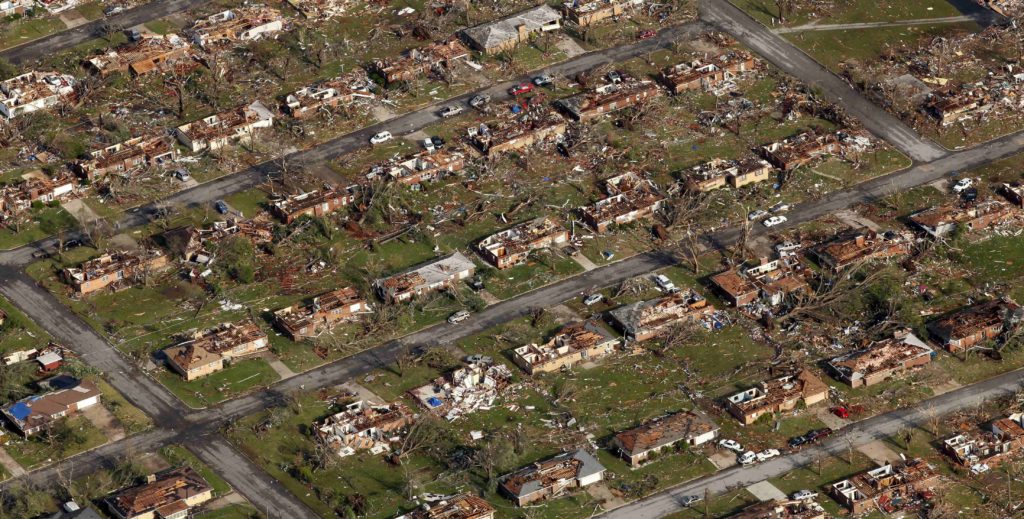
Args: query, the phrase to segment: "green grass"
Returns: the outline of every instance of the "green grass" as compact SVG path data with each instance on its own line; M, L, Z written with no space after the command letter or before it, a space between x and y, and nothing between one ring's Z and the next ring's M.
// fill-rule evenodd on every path
M800 490L809 489L819 493L818 503L822 505L828 513L835 515L840 513L842 507L826 495L824 486L850 477L875 467L875 463L858 451L854 450L851 465L848 452L844 451L836 457L822 458L820 466L820 474L818 473L819 467L817 463L791 471L784 475L768 480L774 485L788 495Z
M44 433L26 439L15 436L4 448L13 459L25 469L29 470L55 462L59 460L104 444L107 440L103 432L83 416L71 416L66 419L68 428L75 429L78 433L78 437L72 442L49 442Z
M214 510L196 512L193 516L197 519L249 519L263 516L255 507L245 504L233 504L225 507Z
M61 207L44 207L30 210L31 220L17 229L6 227L0 230L0 249L12 249L50 236L60 231L74 229L77 225L77 221Z
M834 7L830 12L822 12L813 8L803 7L798 3L795 11L787 14L786 26L799 26L815 20L823 24L882 22L955 16L962 14L950 3L944 0L919 0L911 2L896 0L873 1L869 0L846 0L833 3ZM779 13L775 0L732 0L732 3L762 23L771 26L773 19L778 19Z
M971 21L961 23L925 25L905 27L890 27L866 29L790 33L783 36L805 51L829 69L837 71L841 62L855 60L866 62L875 59L888 47L897 47L901 45L910 45L919 40L945 36L959 32L976 32L980 30L979 26Z
M187 382L177 374L168 370L160 373L157 378L187 405L198 408L218 403L242 394L254 389L268 385L279 380L278 375L266 361L260 358L242 360L234 362L223 370L195 380Z
M32 17L22 18L12 22L7 22L0 26L0 49L7 49L65 29L65 25L57 17L48 15L44 13L38 17Z
M102 3L98 1L93 1L81 5L75 9L81 16L90 21L99 19L104 17L104 7Z
M148 429L152 426L152 421L146 413L134 406L122 395L107 382L99 378L94 379L102 394L102 403L117 419L124 428L126 433L130 435Z
M207 466L193 454L183 446L179 445L169 445L160 450L160 454L167 462L176 467L184 466L188 466L196 470L210 485L213 488L214 496L218 497L226 495L232 492L232 489L228 483L213 470Z
M0 308L7 316L3 325L0 329L0 355L44 346L51 338L49 334L5 298L0 297Z

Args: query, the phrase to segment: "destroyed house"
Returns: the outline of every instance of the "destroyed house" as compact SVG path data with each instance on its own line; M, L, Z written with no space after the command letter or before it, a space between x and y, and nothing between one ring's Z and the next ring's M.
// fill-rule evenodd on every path
M985 88L975 87L969 88L946 89L946 91L929 94L924 105L924 111L939 121L942 126L949 126L960 120L988 112L995 105Z
M521 43L528 41L533 35L561 28L561 15L553 8L547 5L540 5L495 21L486 23L470 28L465 29L460 33L470 46L479 51L489 54L495 54L505 51L511 50Z
M476 267L474 263L458 251L450 255L430 261L422 265L392 276L375 281L374 286L380 296L384 301L392 303L409 301L415 297L454 286L458 281L470 278L475 272Z
M367 179L372 181L378 178L382 178L415 188L424 182L435 182L446 176L463 170L465 166L465 158L463 154L458 152L436 151L432 153L426 152L418 153L408 157L404 161L397 163L392 162L374 166L366 176Z
M84 61L84 66L92 72L104 77L114 73L130 73L134 76L140 76L151 72L166 70L184 58L189 58L191 48L188 42L175 34L160 35L152 34L145 34L136 41L125 44L115 49L88 59Z
M363 400L346 405L343 411L330 416L313 426L314 434L318 440L327 446L340 457L350 456L359 451L368 451L372 454L379 454L390 450L392 442L397 440L406 428L414 423L416 416L406 406L399 402L391 404L378 404Z
M180 142L194 153L205 150L216 151L234 142L245 143L250 142L258 129L271 127L273 123L273 114L261 101L254 101L253 103L212 115L197 121L179 126L175 129L175 134Z
M199 473L189 466L177 467L147 476L145 483L122 490L108 497L104 501L112 515L119 519L180 519L190 515L190 510L213 499L213 488Z
M586 27L605 20L625 14L627 11L644 4L647 0L592 0L588 1L575 0L563 3L562 11L566 21L581 27Z
M531 252L542 249L567 243L569 239L569 232L551 217L541 217L517 225L485 238L478 243L476 248L482 257L499 269L506 269L525 262Z
M771 179L774 168L765 160L754 158L748 158L739 160L715 159L695 166L685 175L686 189L694 191L705 192L724 187L728 184L734 188L739 188L754 183Z
M98 388L93 382L86 380L79 381L75 380L73 385L47 393L31 396L15 402L0 409L7 420L19 433L26 437L33 436L47 430L58 420L100 403L101 393Z
M798 500L780 499L772 499L772 500L756 503L747 507L735 514L728 516L728 519L825 519L829 516L821 505L809 499Z
M247 320L237 323L223 323L215 327L190 334L185 341L164 350L165 356L170 366L188 381L219 371L226 362L256 354L266 349L269 344L267 335L253 320Z
M709 304L705 298L691 289L674 293L660 298L628 304L610 311L609 318L613 325L621 331L628 341L643 341L660 336L669 331L674 325L699 323L713 315L716 307Z
M104 254L98 257L84 262L77 267L67 267L62 270L62 275L65 281L72 286L76 293L83 296L106 288L121 289L142 281L148 274L159 271L168 265L167 256L155 249L135 251L117 251Z
M603 480L605 469L594 456L582 449L572 452L567 452L546 460L535 463L518 471L500 478L499 483L499 491L520 506L525 506L541 501L558 497L572 490L585 487Z
M36 5L36 0L2 0L0 3L0 16L6 17L8 16L24 14L33 9Z
M11 119L20 115L53 107L66 100L70 99L76 92L77 81L74 77L56 72L39 72L33 71L0 82L0 112L6 119Z
M754 387L727 397L726 406L730 413L745 425L750 425L757 421L761 416L793 410L801 404L808 406L824 401L828 396L828 386L808 370L805 369L794 375L788 375L761 382Z
M621 456L633 467L637 467L662 450L681 444L692 446L698 446L713 440L717 437L719 429L717 425L704 415L689 411L682 411L653 419L635 428L616 434L612 441L612 445Z
M432 72L443 73L453 67L458 60L467 59L470 51L459 41L453 38L445 42L437 42L423 47L411 49L406 52L398 59L380 59L373 62L372 70L384 78L386 84L413 80L423 77Z
M501 394L509 385L513 374L504 364L493 364L489 357L471 361L467 366L455 369L427 384L410 390L409 394L428 412L452 421L481 409L490 409Z
M809 164L817 159L826 155L838 153L840 149L840 143L834 134L819 136L813 132L806 132L796 136L760 147L756 150L762 157L774 166L785 171Z
M761 301L771 306L776 306L785 302L788 297L799 297L812 291L805 277L806 271L798 260L793 255L772 260L761 258L758 264L747 268L732 268L710 277L710 282L725 298L727 302L736 307L741 307Z
M270 207L270 211L285 224L289 224L304 216L313 217L324 217L347 206L355 201L358 190L356 186L350 186L344 187L334 186L319 190L315 190L297 195L291 195L274 202Z
M28 211L34 202L38 201L44 203L68 199L77 192L77 182L72 175L64 173L57 177L50 178L41 173L37 174L29 174L23 181L13 185L0 186L0 221L5 223L10 219L18 216Z
M906 234L889 231L879 235L875 231L864 227L857 229L849 229L838 234L832 239L810 250L822 265L832 270L837 271L858 263L907 255L911 252L913 237Z
M1024 208L1024 186L1018 185L1014 185L1003 183L998 190L1013 204L1020 208Z
M828 366L837 379L855 388L874 385L914 368L929 364L936 353L923 341L907 330L903 329L895 332L893 337L884 340L872 342L864 348L842 356L834 358L828 362Z
M525 148L541 142L561 139L567 131L566 121L553 112L541 110L535 110L530 113L514 120L504 122L497 127L492 129L485 124L470 127L467 132L471 143L483 154L493 158L502 153Z
M622 225L643 219L652 218L658 210L662 208L665 202L665 197L660 194L653 182L635 177L630 177L617 184L612 184L610 179L606 186L609 196L579 210L583 221L597 232L601 233L606 231L614 225Z
M375 95L371 90L369 80L363 71L355 72L304 87L286 96L284 102L284 109L291 116L297 119L305 119L331 108L352 103L358 100L375 100Z
M939 483L939 475L922 459L913 459L897 465L887 464L833 484L828 486L831 497L855 515L878 509L886 513L896 512L902 506L909 505L918 500L920 495L929 491Z
M354 287L344 287L315 297L309 304L298 303L274 312L274 321L278 328L294 341L315 337L340 323L354 319L373 311L368 302L360 296Z
M494 519L496 509L485 500L471 493L463 493L435 502L423 505L411 512L395 519Z
M755 70L758 64L754 57L745 51L731 51L705 61L698 60L690 63L682 63L666 69L661 74L662 80L673 94L696 90L707 91L716 90L725 84L734 80L744 72Z
M210 265L215 259L215 254L207 249L234 235L244 237L255 245L271 242L272 238L272 224L263 216L257 219L243 220L231 218L221 221L215 221L207 228L197 228L193 226L188 226L171 229L161 235L163 245L176 260L188 263L194 263L202 265Z
M196 21L186 32L198 46L205 48L221 42L244 41L256 40L268 35L276 33L283 29L283 18L278 10L260 6L255 7L243 7L221 12Z
M161 136L139 136L89 153L90 159L77 161L72 168L81 176L91 180L113 173L125 173L138 169L154 166L165 166L176 159L176 150L167 137Z
M999 225L1014 218L1018 212L1016 207L1003 200L990 199L981 201L956 203L935 207L912 214L909 218L911 222L931 236L938 237L948 235L960 225L966 233Z
M994 300L973 305L928 323L929 333L937 340L941 346L954 353L959 353L990 340L996 340L1006 332L1018 326L1024 318L1024 310L1012 300Z
M512 353L512 361L530 375L554 372L586 362L591 362L612 354L621 342L596 321L581 321L564 326L545 344L529 344L515 348Z
M306 18L310 20L327 20L341 15L354 5L362 6L367 3L363 0L287 0L288 4L301 13Z
M646 100L659 96L661 91L657 84L649 80L628 80L623 82L607 84L599 86L590 91L557 100L554 104L573 119L579 121L587 121L603 115L640 104Z
M1018 413L994 421L981 428L945 439L942 445L943 452L954 460L960 467L969 468L979 473L997 466L1007 459L1013 457L1018 457L1024 444L1024 428L1021 421L1022 416Z

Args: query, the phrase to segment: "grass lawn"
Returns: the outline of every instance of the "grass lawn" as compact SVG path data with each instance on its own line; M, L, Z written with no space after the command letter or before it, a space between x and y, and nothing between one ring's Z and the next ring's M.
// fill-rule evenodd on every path
M228 483L213 470L208 467L193 454L184 447L180 445L171 445L161 449L160 454L167 462L176 467L185 466L193 467L210 485L213 489L215 497L226 495L232 492L232 489Z
M846 0L834 3L834 8L828 12L823 12L807 7L797 7L795 11L788 14L785 26L799 26L815 20L823 24L832 24L858 22L881 22L956 16L962 14L950 3L945 0L917 0L910 2L898 0ZM775 0L732 0L732 3L759 21L769 26L780 15Z
M0 328L0 355L45 346L52 337L5 298L0 297L0 308L7 316L4 323Z
M197 519L250 519L264 516L260 512L252 506L245 504L233 504L228 506L214 510L204 511L198 512L193 516Z
M858 451L854 450L851 464L848 452L844 452L838 457L822 458L820 465L820 471L817 463L790 472L783 476L770 479L771 483L788 495L800 490L807 489L819 492L818 503L822 505L828 513L838 516L843 508L836 502L827 496L824 490L824 486L850 477L876 466L869 458Z
M691 519L711 517L727 517L740 511L744 508L760 502L755 496L745 489L739 489L717 496L711 496L707 501L703 501L686 510L665 516L664 519Z
M532 255L526 263L502 270L486 269L486 287L489 292L500 299L508 299L520 294L583 272L585 270L578 263L563 254L550 251L541 251Z
M129 435L149 429L152 425L152 421L146 413L129 403L127 399L103 379L97 377L93 379L97 384L102 394L102 403L119 421Z
M280 379L268 362L261 358L253 358L234 362L223 370L195 380L187 382L177 374L168 370L160 373L157 377L164 385L189 406L199 408L218 403L257 388L272 384Z
M8 454L23 467L29 470L105 444L107 440L103 432L83 416L73 416L68 418L64 427L69 433L51 441L47 439L45 434L37 435L27 439L12 434L10 442L4 447Z
M6 49L65 29L65 24L55 16L44 13L37 17L28 17L5 23L0 27L0 49Z
M45 207L31 209L31 221L23 225L18 230L7 227L0 229L0 249L11 249L45 238L63 230L69 230L77 227L77 221L61 207Z

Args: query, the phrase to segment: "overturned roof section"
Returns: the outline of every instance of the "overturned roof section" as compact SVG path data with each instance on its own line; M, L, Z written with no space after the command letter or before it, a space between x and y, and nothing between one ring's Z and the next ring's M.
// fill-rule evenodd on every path
M481 49L488 49L502 46L510 40L518 40L521 26L528 33L534 32L554 21L560 20L561 16L555 9L547 5L543 5L517 13L502 19L463 30L464 35Z

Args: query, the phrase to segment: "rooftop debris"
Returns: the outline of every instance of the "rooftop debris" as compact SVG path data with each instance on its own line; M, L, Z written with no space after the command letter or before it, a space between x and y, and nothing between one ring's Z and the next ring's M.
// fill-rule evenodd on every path
M315 217L323 217L349 205L355 201L360 188L356 185L344 186L328 186L321 190L315 190L296 195L290 195L273 202L270 208L271 212L284 223L291 223L304 216Z
M712 325L705 323L714 319L715 307L709 304L705 298L692 290L686 290L656 299L629 304L609 311L609 317L614 325L623 332L627 341L643 341L658 337L669 331L678 323L703 323L710 328Z
M331 329L339 323L355 319L372 311L371 305L359 295L354 287L345 287L314 297L309 304L298 303L274 312L274 323L293 340L297 341L306 338L311 338Z
M756 304L760 301L770 306L782 305L789 298L808 294L812 291L807 279L811 274L797 257L792 254L771 259L764 257L755 265L747 268L735 267L711 276L710 283L724 295L728 302L738 308Z
M770 180L775 170L766 160L751 157L738 160L729 160L717 158L707 162L696 165L690 171L686 172L686 188L695 191L706 192L726 186L726 183L734 188L739 188L753 183Z
M1015 302L1007 297L973 305L959 310L929 323L928 328L930 334L938 340L941 346L954 353L960 353L980 346L987 341L996 340L1021 324L1024 319L1024 310Z
M586 27L605 20L624 15L628 11L642 6L648 0L591 0L583 2L579 0L564 2L561 8L566 22L581 27Z
M540 345L533 343L515 348L512 353L512 361L530 375L554 372L585 362L592 362L613 353L620 345L620 340L607 331L599 322L590 320L574 323L564 326L547 342Z
M745 508L741 511L728 517L728 519L825 519L829 517L822 506L812 500L806 499L772 499L772 500L756 503Z
M475 49L489 54L495 54L515 48L518 44L528 41L531 36L543 32L560 29L561 16L554 8L545 4L509 16L496 21L485 23L462 31L463 38Z
M585 223L599 233L605 232L614 225L622 225L642 219L651 218L663 207L666 199L658 190L654 183L633 173L626 173L607 180L605 183L606 191L609 196L581 209L581 215Z
M361 450L367 450L373 454L379 454L391 450L391 446L398 441L408 427L414 423L417 416L402 403L382 404L374 403L364 400L359 400L345 406L344 410L326 418L321 422L314 424L313 430L318 440L326 445L341 457L350 456Z
M257 100L249 104L215 114L194 122L178 126L174 131L179 141L193 152L197 152L205 150L215 151L234 142L248 142L252 140L258 129L272 127L274 115L262 102Z
M162 35L145 33L138 40L129 42L105 53L87 59L83 62L86 68L102 77L115 73L130 73L134 76L139 76L152 72L167 70L184 60L193 58L191 47L188 42L175 34ZM198 66L198 62L193 61L194 66Z
M12 119L20 115L50 108L62 103L70 101L76 96L78 84L77 79L70 75L53 72L31 71L0 82L0 115L8 119Z
M452 38L447 41L434 43L423 47L411 49L398 59L379 59L374 62L372 70L384 77L386 84L417 79L429 73L435 73L442 77L447 76L458 61L468 59L469 51L459 40Z
M853 514L861 514L878 508L887 513L892 513L900 510L909 511L922 508L922 500L940 483L939 476L926 461L918 458L895 464L887 464L830 485L829 490L830 495Z
M1018 216L1020 212L1019 208L1005 201L996 199L989 199L970 202L960 202L930 208L910 215L909 221L933 237L941 237L949 234L959 227L969 232L996 226L1010 221Z
M185 341L164 350L164 354L170 366L188 381L204 376L223 369L223 363L255 354L267 348L269 344L268 337L253 320L246 320L238 323L223 323L213 328L185 335Z
M566 133L568 128L565 120L556 113L545 108L537 108L529 110L526 114L511 121L506 121L493 129L485 124L470 127L467 132L470 142L482 153L487 156L494 157L502 153L528 147L536 143L551 140L559 140Z
M757 60L748 52L739 50L733 50L706 60L695 60L690 62L677 64L662 71L661 79L673 94L679 94L684 92L697 90L713 92L717 95L723 94L734 89L736 85L735 81L746 72L755 71L762 67L761 62Z
M564 227L550 217L541 217L520 224L485 238L479 242L476 247L482 257L499 269L506 269L524 262L533 251L559 245L566 244L569 240L569 233Z
M697 412L681 411L656 418L646 422L635 428L616 434L612 441L613 447L634 467L640 466L651 454L681 442L691 446L698 446L717 438L719 428L711 419Z
M726 400L726 408L745 425L753 424L760 416L791 410L802 404L808 406L824 401L828 396L828 386L809 370L804 369L795 374L790 374L764 381L753 387L730 396Z
M895 332L893 337L880 341L872 342L862 349L833 359L828 362L828 367L836 374L837 378L854 388L876 384L909 370L930 363L935 354L934 350L907 329L900 329Z
M1015 413L1008 416L1000 418L970 431L944 439L942 443L942 451L954 460L961 467L971 469L976 475L996 467L1005 461L1019 459L1024 445L1024 425L1021 413Z
M661 95L661 90L656 83L650 80L638 80L631 78L626 78L618 83L610 83L598 86L586 92L557 100L554 104L573 119L579 121L587 121L612 112L641 104L647 100Z
M297 119L305 119L340 105L348 105L358 101L365 100L371 101L377 98L374 92L375 86L362 68L352 72L302 88L286 96L284 104L284 109L288 114Z
M851 228L839 233L833 239L808 249L824 266L834 270L840 270L852 265L867 261L904 256L910 253L913 245L913 237L910 233L890 231L885 232L880 236L875 231L864 227L857 229Z
M470 493L463 493L428 504L424 504L410 513L398 517L395 519L493 519L496 509L485 500Z
M171 141L166 135L160 134L155 135L151 134L137 137L90 152L88 160L79 160L73 164L72 169L82 177L93 180L111 173L125 174L153 166L167 166L177 158L177 152Z
M583 450L563 453L547 460L537 462L516 472L502 477L499 481L499 492L511 499L519 506L526 506L533 503L558 497L574 489L585 487L603 480L606 469L589 453Z
M108 288L115 290L127 288L134 284L143 282L150 275L168 266L168 257L158 249L146 249L138 251L123 250L106 253L98 257L84 262L77 267L67 267L62 270L62 275L65 281L72 286L76 293L84 296Z
M414 188L425 182L435 182L450 174L462 171L465 166L465 157L462 153L453 151L436 151L432 153L426 151L407 156L403 160L397 159L373 166L366 176L367 180L372 181L382 177L389 181L393 181Z
M783 140L758 147L756 151L766 160L779 169L786 171L810 164L817 159L827 155L844 155L848 153L861 153L873 145L874 141L866 131L839 131L834 133L819 135L812 131L807 132Z
M474 360L466 366L458 368L426 385L410 390L410 394L426 411L452 421L479 410L490 409L501 395L509 393L508 386L512 378L512 373L504 364L487 362L490 359Z
M238 41L257 40L265 36L273 35L284 29L284 20L279 10L262 6L253 6L227 10L196 21L186 32L196 45L208 50L221 43Z
M458 251L450 255L430 261L422 265L401 273L386 278L375 280L374 286L384 300L388 302L404 302L424 294L453 286L456 282L472 277L475 272L476 267L474 263Z
M189 466L183 466L148 475L143 483L120 491L104 499L104 502L114 515L119 517L132 518L151 516L172 517L179 515L186 516L191 508L211 500L213 496L213 488L199 473Z
M100 403L101 393L95 383L88 380L79 380L68 377L60 377L68 382L64 387L44 394L31 396L4 406L0 411L19 433L26 437L33 436L47 430L59 419Z

